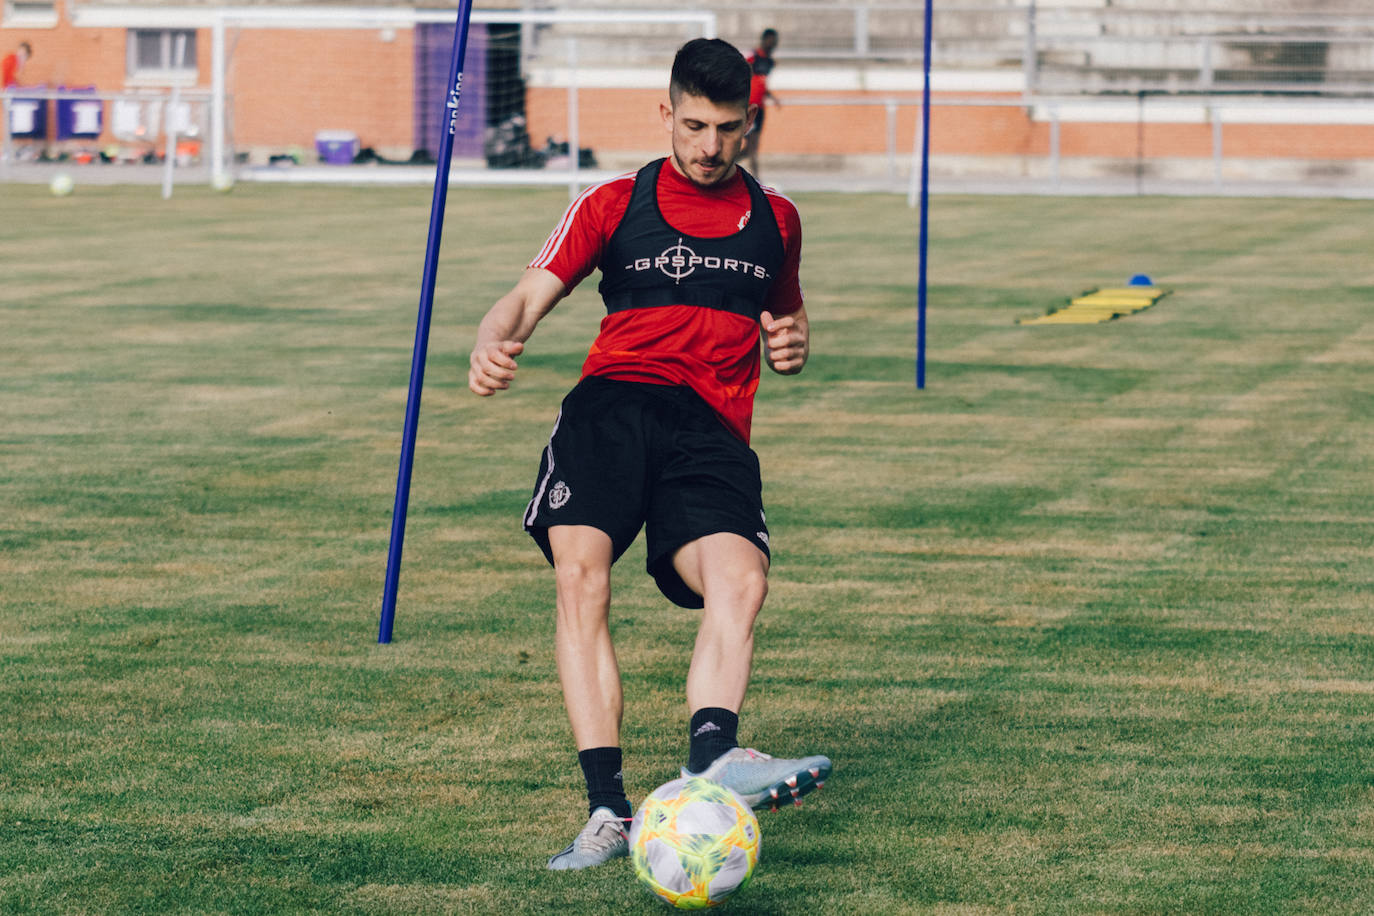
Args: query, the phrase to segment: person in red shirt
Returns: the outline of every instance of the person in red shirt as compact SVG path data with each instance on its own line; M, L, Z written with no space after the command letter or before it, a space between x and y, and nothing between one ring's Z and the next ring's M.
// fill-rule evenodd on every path
M0 62L0 88L10 88L18 85L18 76L24 65L32 56L32 46L26 41L21 41L16 51L6 55Z
M749 102L750 67L738 50L719 39L695 39L678 51L662 116L672 155L582 193L571 205L514 287L481 320L470 358L469 388L482 397L510 388L527 341L544 315L596 268L607 315L583 365L582 379L565 398L541 462L524 525L554 568L557 601L555 652L566 706L587 787L589 820L569 846L549 860L551 870L587 868L628 853L626 825L632 811L623 786L620 735L623 695L609 624L611 566L645 528L648 572L674 604L703 610L686 684L690 715L687 774L723 782L757 808L800 797L823 782L833 766L823 755L781 760L737 744L738 718L751 670L754 623L765 598L770 555L758 458L748 445L753 399L760 375L760 340L771 370L787 376L801 371L809 356L809 324L798 279L802 228L794 204L760 184L736 164L756 107Z
M776 107L780 107L780 103L767 87L767 80L775 65L773 54L780 37L775 29L767 28L761 33L759 45L747 59L751 69L750 104L757 107L757 113L746 139L746 151L750 171L756 176L760 175L758 157L765 118L766 104L771 101Z

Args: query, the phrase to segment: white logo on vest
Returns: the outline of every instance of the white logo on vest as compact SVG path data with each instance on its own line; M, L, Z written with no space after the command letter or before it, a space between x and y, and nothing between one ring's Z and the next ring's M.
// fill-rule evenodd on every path
M656 260L656 264L664 274L678 281L692 274L703 259L699 258L693 250L685 245L679 240L678 244L665 250Z
M719 270L742 273L763 280L771 279L771 275L763 265L740 259L715 256L699 256L679 238L678 243L666 249L655 258L639 258L627 266L625 270L640 272L653 269L657 269L678 283L695 272L698 267L708 270Z

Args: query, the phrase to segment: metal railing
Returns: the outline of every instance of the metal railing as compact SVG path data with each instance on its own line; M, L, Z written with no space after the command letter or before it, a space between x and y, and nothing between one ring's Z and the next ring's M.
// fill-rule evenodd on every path
M1082 93L1152 91L1216 93L1220 91L1374 95L1374 12L1299 13L1275 11L1041 6L1034 0L1015 4L935 4L933 32L935 66L942 70L981 69L1021 70L1028 92ZM750 42L765 27L777 27L784 37L777 56L782 63L912 64L920 61L924 3L920 0L837 3L707 3L701 5L716 12L720 35L738 42Z
M43 176L53 168L69 163L88 164L94 162L129 168L164 163L169 157L181 167L201 165L210 122L210 93L205 91L172 89L113 92L69 89L11 88L0 92L0 180L9 180L24 174ZM111 156L106 147L116 141L121 154Z
M1024 98L938 97L932 100L931 189L939 193L1093 194L1112 195L1318 196L1374 199L1374 146L1361 155L1333 154L1330 158L1297 149L1312 131L1352 129L1374 137L1374 99L1281 99L1225 95L1188 97L1142 93L1128 98L1071 95ZM840 171L809 171L800 158L773 157L767 168L788 188L904 192L915 201L921 140L920 96L855 97L811 95L788 97L787 107L841 107L884 119L886 144L884 151L851 158ZM1029 137L1020 149L974 150L940 132L950 124L967 125L992 112L1016 119ZM1280 157L1254 149L1257 133L1269 147L1293 146L1293 156Z

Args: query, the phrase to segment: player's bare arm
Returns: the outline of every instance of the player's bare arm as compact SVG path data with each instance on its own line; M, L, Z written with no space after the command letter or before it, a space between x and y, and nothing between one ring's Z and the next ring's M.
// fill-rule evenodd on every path
M761 314L760 323L764 339L766 358L771 369L778 374L791 375L801 372L809 356L809 321L803 305L793 313L776 318L766 310Z
M510 386L518 367L515 358L523 352L525 342L533 332L538 323L568 292L563 282L556 274L541 268L529 268L522 275L512 290L498 300L480 322L475 343L470 356L469 387L475 394L486 397Z

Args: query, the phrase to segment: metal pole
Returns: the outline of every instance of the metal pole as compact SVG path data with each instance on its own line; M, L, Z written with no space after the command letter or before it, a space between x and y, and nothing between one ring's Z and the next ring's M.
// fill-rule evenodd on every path
M1060 184L1061 176L1060 166L1061 162L1061 142L1059 108L1058 104L1052 102L1049 108L1051 121L1050 126L1050 149L1052 184L1057 188Z
M174 58L177 75L165 108L164 129L166 138L164 166L162 184L162 199L170 199L173 192L173 174L176 150L176 119L180 111L180 73L184 68L186 40L186 35L180 33L175 36L175 46Z
M0 86L0 113L3 117L3 126L0 130L0 177L7 178L9 172L11 155L13 155L11 133L12 103L8 93Z
M924 133L920 111L916 115L913 133L913 141L909 169L908 194L907 202L910 209L916 208L919 200L921 181L921 161Z
M578 68L578 54L577 37L568 38L568 97L567 102L568 114L568 142L570 161L569 193L570 199L574 199L580 191L578 177L580 150L577 72Z
M1137 113L1136 164L1135 170L1136 180L1136 196L1143 196L1144 173L1145 167L1144 157L1145 153L1145 105L1146 91L1142 89L1137 92L1138 101Z
M453 145L461 88L468 30L471 16L471 0L460 0L455 29L443 128L440 139L412 362L395 499L378 641L383 644L391 642L398 585L427 346Z
M1212 136L1214 176L1214 184L1220 187L1223 179L1223 131L1222 114L1219 108L1214 105L1212 109Z
M895 99L889 99L885 102L887 137L887 169L889 182L895 185L898 179L897 168L897 122L898 106Z
M918 389L925 388L925 364L928 242L929 178L930 92L930 84L933 12L932 7L933 0L926 0L923 36L923 70L924 74L922 116L921 196L920 203L919 234L918 308L916 383Z
M212 34L212 89L211 112L211 183L217 185L225 170L226 110L226 81L227 63L225 59L225 18L219 13L215 18Z

